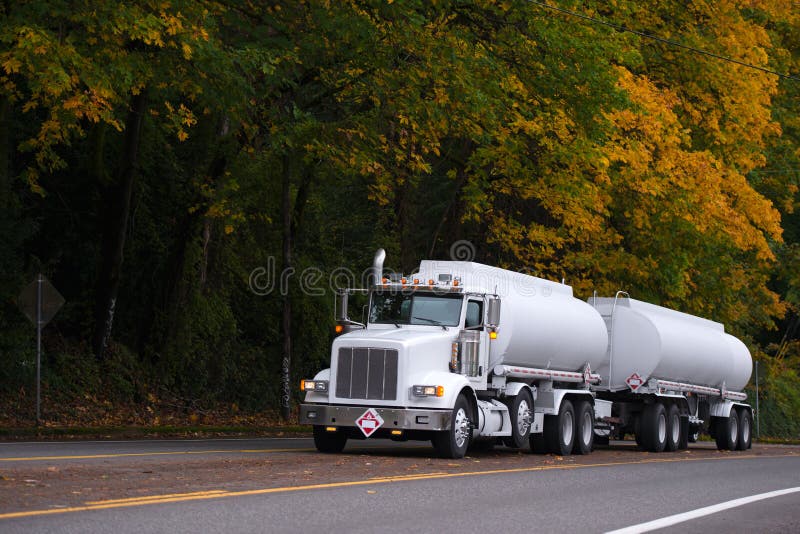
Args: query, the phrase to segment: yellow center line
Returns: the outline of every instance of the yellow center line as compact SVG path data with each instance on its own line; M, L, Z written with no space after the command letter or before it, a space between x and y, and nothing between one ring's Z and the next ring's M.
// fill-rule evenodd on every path
M227 453L242 453L246 454L259 453L307 452L317 450L312 448L298 449L284 448L286 449L255 449L233 450L215 450L193 451L174 451L131 453L119 453L88 455L41 456L37 457L12 457L0 458L0 462L46 461L57 460L86 459L99 459L129 457L158 456L181 455L222 454Z
M413 475L404 475L351 481L237 491L215 490L182 494L172 494L104 501L91 501L82 506L6 513L0 515L0 520L97 510L179 502L282 493L393 483L398 482L505 474L617 466L716 460L736 460L762 458L766 459L790 457L798 457L797 452L778 455L741 455L710 458L670 458L598 463L594 464L553 465L499 469L480 471L449 473L436 473Z
M226 493L226 490L211 490L207 491L195 492L190 493L170 494L155 495L106 500L96 501L88 501L84 503L89 506L100 505L117 504L131 502L145 502L155 500L161 500L176 497L184 497L198 495L216 495Z

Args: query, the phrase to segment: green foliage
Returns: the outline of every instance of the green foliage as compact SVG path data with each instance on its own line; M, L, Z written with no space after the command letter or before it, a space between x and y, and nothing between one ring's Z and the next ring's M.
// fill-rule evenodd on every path
M760 432L762 436L796 439L800 438L800 420L796 417L800 410L800 375L798 375L796 362L793 366L786 365L786 362L776 363L764 362L768 365L761 365L762 376L760 402Z

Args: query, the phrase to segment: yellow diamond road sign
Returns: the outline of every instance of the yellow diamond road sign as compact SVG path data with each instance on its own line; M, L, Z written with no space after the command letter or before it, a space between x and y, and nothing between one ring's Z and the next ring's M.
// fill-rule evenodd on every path
M49 281L44 275L39 275L34 281L24 288L17 299L17 303L19 307L23 312L35 325L37 322L37 306L39 287L41 284L41 326L45 325L54 317L65 301L63 297Z

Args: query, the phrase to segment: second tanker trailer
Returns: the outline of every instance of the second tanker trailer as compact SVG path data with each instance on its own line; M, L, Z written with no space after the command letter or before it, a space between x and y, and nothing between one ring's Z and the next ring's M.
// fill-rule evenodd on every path
M331 349L331 367L302 382L307 399L300 409L300 422L313 425L316 447L324 452L341 452L349 439L431 440L441 456L462 458L469 447L501 441L508 446L562 454L588 454L596 441L632 433L641 447L654 452L681 450L703 430L715 437L719 449L748 449L751 444L752 411L742 390L749 380L753 363L746 346L717 323L632 299L623 293L604 298L575 299L571 286L472 262L422 261L417 271L407 276L383 273L384 251L377 252L369 289L342 291L339 298L336 336ZM348 317L348 295L359 290L369 294L368 316L357 322Z

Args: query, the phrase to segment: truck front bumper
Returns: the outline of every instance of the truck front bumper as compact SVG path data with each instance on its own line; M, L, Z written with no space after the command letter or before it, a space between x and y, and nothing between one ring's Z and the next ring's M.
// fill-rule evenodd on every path
M415 409L393 408L372 407L384 421L382 428L388 429L441 431L450 429L452 414L450 410ZM326 425L341 427L356 427L356 422L370 407L366 406L354 406L311 404L300 404L299 424Z

